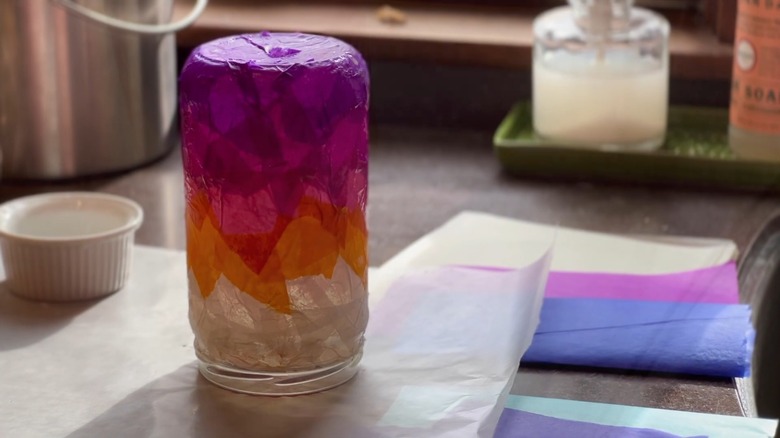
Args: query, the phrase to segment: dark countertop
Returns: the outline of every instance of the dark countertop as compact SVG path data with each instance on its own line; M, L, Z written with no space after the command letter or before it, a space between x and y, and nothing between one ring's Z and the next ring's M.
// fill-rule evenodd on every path
M414 128L383 125L372 130L369 221L371 265L378 266L409 244L463 210L478 210L526 220L613 233L659 234L729 238L744 250L752 238L780 208L780 197L772 194L699 190L516 179L505 175L492 155L490 132ZM722 380L571 369L522 368L513 389L513 393L737 415L741 412L732 380ZM65 183L15 184L4 182L0 187L0 200L42 191L87 189L127 196L139 202L145 210L145 221L137 236L137 243L176 249L184 249L182 170L178 150L148 167L119 175Z

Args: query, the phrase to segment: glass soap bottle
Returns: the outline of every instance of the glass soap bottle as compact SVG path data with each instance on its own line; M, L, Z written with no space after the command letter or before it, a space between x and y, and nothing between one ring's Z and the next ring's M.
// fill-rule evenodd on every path
M570 5L553 9L542 14L534 21L533 84L533 125L538 136L557 145L608 150L650 151L659 148L664 141L667 123L669 67L668 45L669 25L665 18L649 10L633 7L633 0L569 0Z

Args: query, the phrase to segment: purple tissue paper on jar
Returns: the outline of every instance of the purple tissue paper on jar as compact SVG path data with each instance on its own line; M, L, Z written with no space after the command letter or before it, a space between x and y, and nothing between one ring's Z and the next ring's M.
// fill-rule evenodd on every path
M201 361L228 369L266 373L299 373L356 363L360 358L367 319L367 230L365 218L368 174L368 69L362 57L352 46L329 36L265 32L225 37L196 47L183 67L180 79L183 160L185 179L187 250L190 292L190 320L196 339L195 348Z

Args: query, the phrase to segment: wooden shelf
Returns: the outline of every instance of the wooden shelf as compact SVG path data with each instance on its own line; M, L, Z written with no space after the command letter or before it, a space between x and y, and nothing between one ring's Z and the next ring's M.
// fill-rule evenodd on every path
M516 69L525 69L530 66L532 37L531 26L533 18L541 11L537 8L489 6L480 7L461 4L444 5L437 3L416 2L393 4L408 16L406 23L397 25L383 23L377 18L377 4L341 3L322 1L304 3L286 1L212 0L204 13L195 24L178 35L179 46L193 47L208 40L232 34L265 30L278 31L297 31L332 35L350 42L369 59L416 61ZM725 80L731 77L732 45L719 42L710 29L697 23L694 18L681 13L669 17L673 29L670 43L672 76L681 78ZM190 4L176 4L176 16L186 12Z

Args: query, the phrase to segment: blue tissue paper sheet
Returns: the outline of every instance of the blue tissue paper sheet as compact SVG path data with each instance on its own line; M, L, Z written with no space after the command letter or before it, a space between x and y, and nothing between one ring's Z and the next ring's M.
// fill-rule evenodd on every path
M522 359L524 363L546 363L725 377L743 377L749 374L754 337L754 331L750 322L750 308L744 305L601 299L557 299L549 298L544 300L540 322L531 346Z

